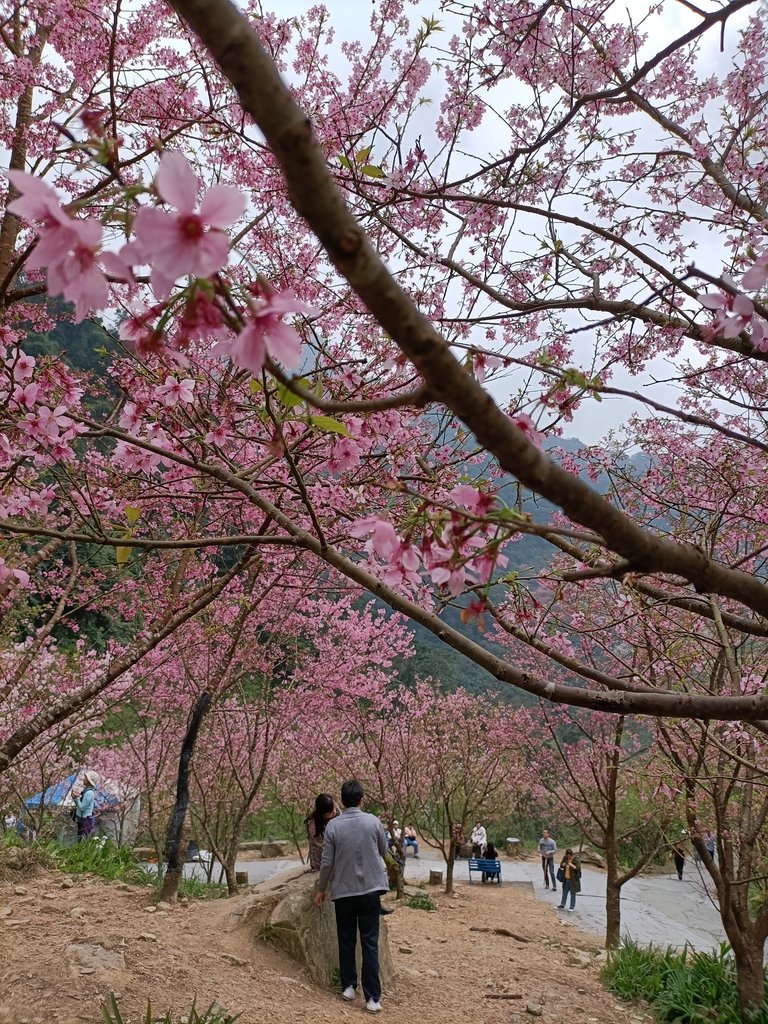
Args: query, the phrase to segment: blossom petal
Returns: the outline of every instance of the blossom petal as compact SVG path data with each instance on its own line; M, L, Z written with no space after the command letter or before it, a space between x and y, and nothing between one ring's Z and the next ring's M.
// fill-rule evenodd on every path
M197 201L198 179L191 165L181 153L173 151L164 153L161 158L159 168L156 177L156 188L162 199L176 207L181 212L188 213L193 211Z
M301 353L302 343L300 337L294 328L275 318L270 317L266 320L264 329L267 350L272 358L278 360L289 369L294 369L298 367L301 361Z
M203 221L208 225L219 228L225 228L231 226L245 211L245 198L237 188L230 186L218 185L209 189L204 196L200 209L200 215Z

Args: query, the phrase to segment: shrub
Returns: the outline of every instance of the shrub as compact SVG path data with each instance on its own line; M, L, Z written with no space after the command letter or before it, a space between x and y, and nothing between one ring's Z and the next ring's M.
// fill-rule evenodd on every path
M428 911L433 911L436 909L436 905L430 896L426 893L416 893L410 899L409 904L410 908Z
M628 1000L642 998L650 1003L660 1019L668 1024L768 1024L768 1004L746 1018L738 1008L735 965L729 946L723 942L718 950L709 953L697 952L687 948L679 952L669 947L665 951L655 947L642 947L630 940L625 940L617 950L611 953L603 974L608 987L621 998Z
M202 1014L197 1009L194 1000L188 1014L181 1015L187 1020L188 1024L234 1024L240 1015L234 1015L212 1003ZM119 1007L118 1001L114 993L110 993L108 1004L103 1007L103 1013L105 1024L126 1024ZM169 1010L163 1017L154 1017L150 1003L148 1001L144 1024L177 1024L180 1018Z

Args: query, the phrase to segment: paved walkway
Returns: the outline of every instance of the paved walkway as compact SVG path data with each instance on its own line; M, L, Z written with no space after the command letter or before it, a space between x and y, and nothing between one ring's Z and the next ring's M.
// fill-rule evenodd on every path
M644 944L683 946L686 942L698 950L710 950L726 939L718 911L693 863L686 863L686 877L681 883L675 875L655 875L633 880L622 889L622 934ZM565 919L577 921L582 929L603 938L605 934L605 873L585 867L575 915L555 910L559 896L544 888L539 861L502 859L503 880L532 882L537 897ZM276 873L301 862L297 859L238 861L237 870L248 872L249 883L254 884L266 880ZM407 861L406 880L420 881L428 879L430 870L445 870L444 861L422 846L423 853L418 859L410 855ZM467 861L458 861L453 869L456 886L468 885ZM203 877L198 865L186 865L186 872ZM219 876L214 870L214 881Z

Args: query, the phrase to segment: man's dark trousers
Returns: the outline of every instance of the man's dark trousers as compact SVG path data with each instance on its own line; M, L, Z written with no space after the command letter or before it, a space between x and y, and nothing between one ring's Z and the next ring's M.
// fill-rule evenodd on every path
M381 902L379 892L368 894L337 899L334 903L337 927L341 986L343 990L350 986L357 989L356 949L357 933L359 928L362 953L362 988L366 1000L380 1001L381 987L379 973L378 948Z

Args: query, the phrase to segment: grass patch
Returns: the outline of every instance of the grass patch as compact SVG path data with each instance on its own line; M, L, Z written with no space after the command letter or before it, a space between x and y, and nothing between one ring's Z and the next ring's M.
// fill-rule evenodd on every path
M207 882L196 877L185 877L180 880L178 891L178 896L185 896L194 899L216 899L223 898L228 896L228 890L226 884L213 882Z
M213 1004L200 1014L197 1008L194 1000L189 1013L182 1015L189 1024L234 1024L240 1015L233 1015L228 1011ZM103 1008L103 1015L105 1024L127 1024L120 1010L118 1001L114 993L110 993L109 1000ZM144 1024L179 1024L180 1016L168 1011L161 1017L153 1016L151 1005L148 1001Z
M0 876L14 877L31 872L36 868L57 869L72 875L88 873L110 881L120 881L139 886L160 888L158 874L139 862L131 849L119 847L110 840L98 838L67 846L55 842L41 843L28 843L5 836L0 844ZM195 899L216 899L227 896L227 885L206 882L197 878L182 878L177 895Z
M426 892L415 894L411 897L408 905L410 908L415 909L429 911L433 911L436 909L436 905L432 898Z
M668 947L666 951L656 947L642 947L630 940L625 940L619 948L611 954L602 975L609 989L624 1000L643 999L650 1003L658 1018L666 1024L768 1024L768 1003L748 1016L741 1013L738 1006L735 965L729 946L723 942L718 950L710 953L695 952L687 948L680 952Z
M130 849L116 846L113 842L94 839L68 846L52 843L47 844L47 849L53 857L58 868L66 873L75 874L90 873L110 881L121 881L138 885L156 885L157 875L138 862Z

